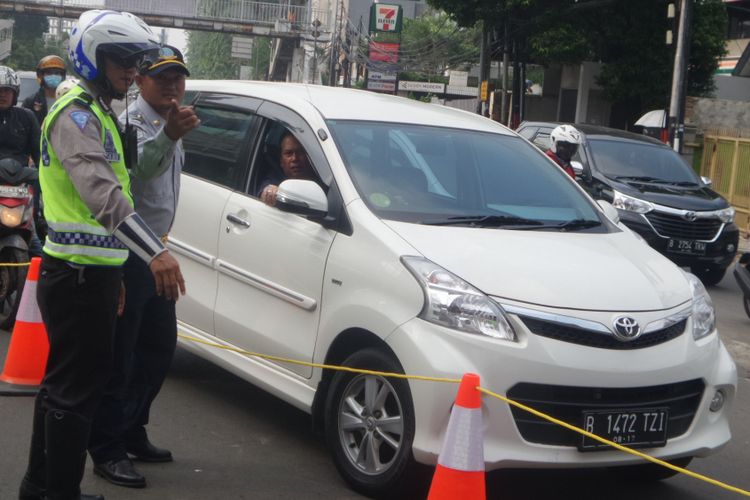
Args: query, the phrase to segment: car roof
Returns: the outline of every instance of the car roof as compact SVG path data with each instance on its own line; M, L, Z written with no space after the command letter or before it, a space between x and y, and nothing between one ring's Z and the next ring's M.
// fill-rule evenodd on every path
M587 138L597 138L616 139L624 141L628 141L641 142L659 146L667 147L664 143L652 137L623 130L594 125L576 123L572 125L580 131L584 133ZM553 128L564 123L559 122L525 121L520 124L518 128L529 127L549 127Z
M188 90L226 92L254 97L275 102L297 110L310 106L314 107L325 120L358 120L440 126L512 135L512 131L499 123L472 113L440 105L426 103L410 99L355 89L317 85L275 82L225 80L188 80L187 85Z

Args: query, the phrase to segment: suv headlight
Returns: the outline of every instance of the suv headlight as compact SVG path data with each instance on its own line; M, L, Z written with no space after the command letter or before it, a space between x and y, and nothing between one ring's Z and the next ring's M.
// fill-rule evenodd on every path
M425 258L405 255L401 260L421 285L425 296L425 303L420 315L421 319L443 326L471 334L480 334L499 339L516 341L517 337L503 309L489 297L465 281Z
M643 200L626 195L615 190L613 190L614 197L612 203L615 208L622 210L643 214L650 212L654 208L652 204Z
M715 310L710 297L701 281L692 273L684 272L690 284L693 296L692 318L693 332L693 336L695 340L705 337L714 331L716 324Z
M717 212L718 218L724 223L729 224L733 222L735 217L735 211L734 207L729 207L724 209Z

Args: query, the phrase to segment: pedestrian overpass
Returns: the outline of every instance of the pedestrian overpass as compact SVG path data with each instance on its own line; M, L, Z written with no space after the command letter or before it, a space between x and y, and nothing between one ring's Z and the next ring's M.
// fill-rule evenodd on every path
M286 79L294 52L302 40L310 39L313 29L313 22L317 20L322 41L330 37L332 14L326 10L312 8L310 0L303 5L293 5L291 1L267 2L246 0L0 0L0 14L24 14L58 18L77 19L83 11L94 9L106 9L127 11L139 16L151 26L223 33L246 36L259 36L275 38L271 66L271 79L278 80Z

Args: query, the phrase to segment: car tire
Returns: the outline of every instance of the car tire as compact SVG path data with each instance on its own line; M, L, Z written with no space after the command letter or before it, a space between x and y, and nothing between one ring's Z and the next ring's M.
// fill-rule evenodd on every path
M379 496L396 493L403 487L403 480L415 466L412 450L415 428L415 419L412 399L408 381L404 379L387 378L376 375L337 371L332 378L325 404L325 437L336 466L341 475L354 490L369 496ZM403 373L403 369L394 357L380 350L368 348L354 353L344 361L343 366L379 371Z
M622 479L630 481L651 482L667 479L680 473L676 471L654 463L646 463L646 464L608 468L609 471ZM687 467L694 457L682 457L665 461L671 464L683 468Z
M705 286L713 286L718 284L723 278L727 269L725 268L705 267L694 267L690 270L698 277Z

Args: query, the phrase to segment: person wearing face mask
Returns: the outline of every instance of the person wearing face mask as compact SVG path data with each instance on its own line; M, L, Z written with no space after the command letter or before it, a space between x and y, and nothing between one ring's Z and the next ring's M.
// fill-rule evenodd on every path
M49 109L56 99L56 87L65 79L66 73L66 69L65 64L62 58L56 55L49 55L42 58L39 62L36 69L37 79L40 85L39 90L34 94L26 98L23 103L23 107L32 111L36 117L40 127L47 114Z

